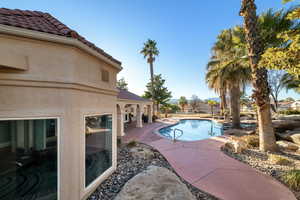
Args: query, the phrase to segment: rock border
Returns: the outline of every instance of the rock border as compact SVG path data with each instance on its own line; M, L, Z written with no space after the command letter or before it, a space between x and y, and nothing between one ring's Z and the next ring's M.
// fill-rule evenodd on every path
M121 190L127 181L139 173L147 169L148 166L152 165L169 169L172 172L185 184L197 200L217 200L219 199L193 186L179 176L164 157L163 155L156 150L150 146L142 143L137 142L137 146L144 148L150 149L154 153L154 157L152 159L148 159L133 157L130 152L130 148L125 144L118 148L118 162L116 171L102 183L98 187L90 196L87 200L113 200Z

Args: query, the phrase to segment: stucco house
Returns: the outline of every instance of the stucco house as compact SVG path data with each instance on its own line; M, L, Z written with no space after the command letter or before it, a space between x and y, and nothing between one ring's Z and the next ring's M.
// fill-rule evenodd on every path
M142 115L147 115L150 123L152 118L151 102L141 98L131 92L116 89L116 76L122 69L120 62L47 13L32 11L13 10L0 8L0 131L0 199L11 200L9 199L78 200L85 199L95 190L97 186L115 170L116 164L117 136L124 135L124 122L129 111L131 112L137 127L143 126Z

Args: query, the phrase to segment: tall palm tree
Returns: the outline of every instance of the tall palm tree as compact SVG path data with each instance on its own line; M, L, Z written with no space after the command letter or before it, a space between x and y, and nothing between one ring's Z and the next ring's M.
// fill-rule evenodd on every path
M214 106L215 106L219 103L213 100L209 100L208 99L207 104L210 106L211 110L212 117L214 117Z
M221 100L221 108L223 115L226 108L226 92L229 91L230 97L230 108L232 119L232 127L236 128L240 128L240 105L241 89L250 81L251 77L251 72L248 63L244 61L248 58L244 56L245 52L245 48L240 44L243 39L243 35L240 27L235 27L234 29L230 29L222 31L217 40L213 48L213 56L207 67L208 71L206 75L206 80L209 87L214 89L215 91L219 93Z
M149 63L150 67L151 83L152 97L154 94L153 90L154 86L154 75L153 64L155 60L155 57L159 55L159 51L156 45L157 44L155 40L148 39L146 43L144 43L144 45L143 49L139 52L144 55L144 58L146 58L148 63ZM155 111L154 108L155 107L153 103L153 111Z
M244 26L248 47L250 62L252 73L253 96L255 100L257 106L258 118L259 134L260 140L260 150L265 151L275 151L277 148L272 122L270 108L270 100L269 95L270 95L268 83L267 73L266 69L258 65L259 62L264 49L264 47L261 40L260 33L258 29L258 18L256 14L256 6L254 0L242 0L242 4L240 14L244 19Z

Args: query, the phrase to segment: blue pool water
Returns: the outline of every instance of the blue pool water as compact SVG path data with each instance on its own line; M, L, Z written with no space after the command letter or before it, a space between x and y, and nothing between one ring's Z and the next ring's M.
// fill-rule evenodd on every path
M211 137L219 136L223 134L223 130L222 125L217 123L210 120L198 120L187 119L183 120L180 120L179 123L168 127L163 128L159 130L159 134L170 139L174 139L174 129L175 131L175 137L177 140L190 141L200 140L207 139Z

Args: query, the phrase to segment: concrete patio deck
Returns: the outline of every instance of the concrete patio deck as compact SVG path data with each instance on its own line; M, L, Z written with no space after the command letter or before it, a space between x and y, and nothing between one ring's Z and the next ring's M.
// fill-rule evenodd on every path
M146 124L143 128L134 128L127 131L125 136L122 138L123 142L127 142L131 140L135 140L150 145L162 153L177 173L177 174L190 183L201 190L211 194L218 198L226 200L296 200L294 194L286 187L273 178L262 173L241 162L229 157L219 150L223 142L219 140L212 139L190 142L179 141L175 143L152 132L166 125L167 124L160 123Z

